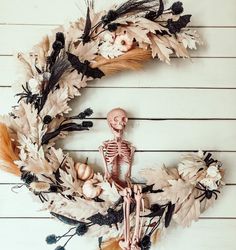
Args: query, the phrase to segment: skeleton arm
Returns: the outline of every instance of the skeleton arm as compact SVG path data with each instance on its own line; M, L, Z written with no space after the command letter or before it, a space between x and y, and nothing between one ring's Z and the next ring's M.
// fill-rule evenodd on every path
M111 177L111 173L110 175L108 167L104 153L104 149L105 147L106 146L102 145L100 146L99 147L99 151L102 156L103 162L105 173L105 179L109 180Z
M131 152L130 153L130 159L128 167L128 170L126 174L126 179L130 179L131 175L132 165L133 158L136 148L134 146L130 145Z

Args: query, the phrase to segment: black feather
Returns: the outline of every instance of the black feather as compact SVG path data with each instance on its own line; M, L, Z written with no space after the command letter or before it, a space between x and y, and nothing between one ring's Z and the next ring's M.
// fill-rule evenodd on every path
M57 34L56 32L56 38L52 46L53 50L51 53L51 55L47 58L48 60L47 62L49 66L49 69L51 69L56 60L60 53L61 49L63 49L65 46L65 38L63 33L62 32L58 32Z
M167 211L165 217L165 227L167 228L170 224L175 208L175 204L172 204L171 201L168 205Z
M128 1L122 4L115 9L113 10L109 10L107 14L104 16L102 18L103 25L105 26L114 21L118 18L125 15L128 15L141 13L149 11L153 8L159 5L159 3L155 0L128 0Z
M87 12L85 25L84 30L83 36L82 34L81 38L83 42L83 44L84 44L90 41L90 37L91 25L90 10L90 9L91 8L87 7Z
M52 216L56 217L58 219L64 223L70 225L77 225L81 222L78 221L67 217L53 212L50 212Z
M55 63L51 69L51 75L47 84L42 92L41 102L40 103L39 108L39 112L42 110L47 100L49 93L55 89L55 87L65 72L67 72L71 67L70 62L63 56L62 56L58 58L57 59Z
M105 74L98 68L91 68L88 61L85 61L84 63L80 61L78 57L68 52L67 51L68 59L72 67L77 70L78 73L82 73L83 76L81 77L83 78L84 75L88 77L92 77L94 79L103 77Z

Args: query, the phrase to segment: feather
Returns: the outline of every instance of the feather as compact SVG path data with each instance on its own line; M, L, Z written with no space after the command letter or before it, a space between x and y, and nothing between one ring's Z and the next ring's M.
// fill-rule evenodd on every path
M105 250L121 250L121 248L119 244L120 239L116 238L111 238L111 239L107 241L104 243L102 243L102 248L100 249Z
M15 160L18 160L18 157L14 146L12 142L9 134L8 129L6 125L2 123L0 123L0 169L13 174L17 176L20 176L21 174L19 167L16 165L14 163Z
M95 59L95 63L94 63L90 66L93 68L99 68L106 75L111 75L120 71L127 70L138 70L142 68L143 63L151 58L151 51L149 50L144 50L139 48L135 48L124 54L116 58L112 59L107 59L103 57L100 56Z
M154 0L129 0L127 1L116 8L116 9L108 11L107 15L106 15L102 17L102 21L104 25L105 26L111 22L114 21L121 16L141 13L149 11L153 8L159 5L158 1Z

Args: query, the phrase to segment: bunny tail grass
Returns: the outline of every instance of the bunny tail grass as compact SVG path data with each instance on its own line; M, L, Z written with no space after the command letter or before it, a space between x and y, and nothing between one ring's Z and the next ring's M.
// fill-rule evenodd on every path
M102 248L100 249L105 250L121 250L121 247L119 245L119 239L117 238L111 238L111 239L107 241L102 244Z
M116 58L112 59L107 59L101 56L98 56L95 60L96 62L92 64L93 69L94 68L98 68L106 75L111 75L121 71L128 70L137 70L141 69L145 61L149 60L152 56L151 51L149 50L144 50L139 48L135 48L124 54Z
M15 151L14 150L14 145L13 145L8 131L7 126L2 123L0 123L0 169L2 169L2 170L13 174L17 176L20 176L21 174L19 167L16 165L14 163L15 160L18 160L18 157Z

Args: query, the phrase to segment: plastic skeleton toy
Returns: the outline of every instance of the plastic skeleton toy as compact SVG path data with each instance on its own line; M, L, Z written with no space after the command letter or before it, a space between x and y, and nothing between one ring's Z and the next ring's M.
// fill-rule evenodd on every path
M124 250L137 250L141 248L138 246L141 236L142 224L142 220L140 216L141 210L144 210L144 201L142 195L142 190L141 186L137 185L132 186L130 181L131 173L132 161L135 149L129 142L122 139L123 133L127 123L128 119L126 113L123 109L117 108L110 111L107 116L107 120L112 132L114 136L114 139L105 141L102 146L99 147L99 150L102 155L104 164L105 172L105 178L110 182L114 182L123 197L124 201L123 205L124 215L124 227L123 240L120 241L120 247ZM133 236L131 238L130 217L130 208L132 202L136 202L136 214L134 232ZM125 182L120 179L120 168L123 163L129 166L125 175ZM111 172L109 172L109 167L111 167ZM132 198L132 194L134 194L134 199Z

